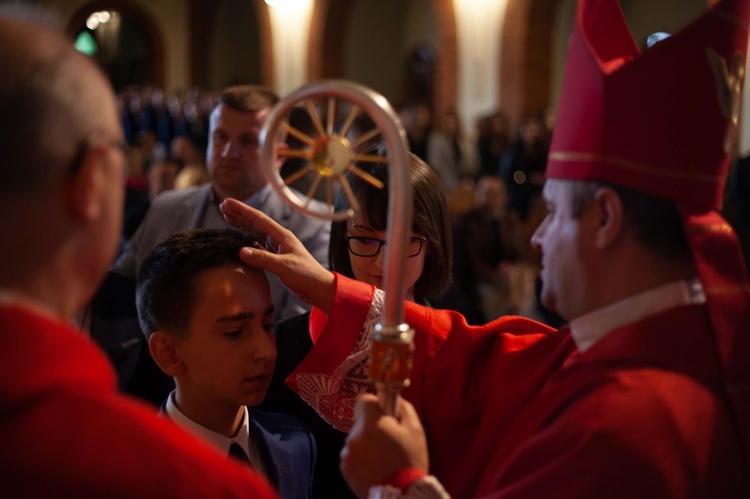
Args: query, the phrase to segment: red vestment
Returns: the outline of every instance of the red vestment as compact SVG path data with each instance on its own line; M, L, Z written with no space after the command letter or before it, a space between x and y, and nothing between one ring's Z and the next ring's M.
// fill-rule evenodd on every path
M718 354L711 338L706 307L697 305L675 308L610 332L585 353L578 353L568 330L554 331L534 321L518 317L505 317L480 327L468 326L460 314L407 303L405 321L416 330L412 385L401 393L418 408L430 446L430 470L454 498L477 497L741 497L750 490L743 469L739 442L722 389ZM349 405L365 384L364 367L358 364L342 370L353 349L367 348L358 337L369 308L372 288L337 275L337 291L333 309L313 350L288 380L307 400L342 427L351 415ZM315 396L315 386L321 389L322 396Z
M226 497L275 498L276 494L267 482L244 467L231 462L169 421L158 418L155 410L117 393L114 373L105 356L79 331L67 324L43 316L19 306L0 304L0 349L3 359L0 363L0 482L3 494L21 497Z

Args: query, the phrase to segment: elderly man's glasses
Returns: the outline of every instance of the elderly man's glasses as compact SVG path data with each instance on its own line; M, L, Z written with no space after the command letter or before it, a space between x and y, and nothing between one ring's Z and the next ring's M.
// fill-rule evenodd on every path
M352 254L362 257L373 257L379 254L381 248L387 241L374 238L355 236L348 236L344 238L347 243L349 249ZM419 255L422 250L423 245L427 240L426 238L416 237L412 237L407 244L407 257L414 257Z
M127 159L130 149L127 143L121 139L115 138L107 138L102 131L96 131L91 133L81 145L71 163L69 170L71 176L75 176L78 172L81 166L85 156L88 151L97 144L97 141L106 140L109 144L110 147L121 152L127 161Z

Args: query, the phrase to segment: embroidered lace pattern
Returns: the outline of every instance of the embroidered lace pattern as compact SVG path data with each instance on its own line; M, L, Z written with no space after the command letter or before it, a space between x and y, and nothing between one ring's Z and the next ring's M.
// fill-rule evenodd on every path
M368 373L372 336L375 326L381 319L384 307L384 291L376 290L363 327L358 336L352 351L340 365L336 367L332 375L317 373L297 373L296 378L300 396L324 419L335 428L344 432L348 432L352 426L354 404L358 395L365 392L373 392L374 388L368 380Z
M368 499L450 499L450 495L445 490L437 479L433 475L428 475L414 482L405 495L400 489L387 485L380 485L369 488Z

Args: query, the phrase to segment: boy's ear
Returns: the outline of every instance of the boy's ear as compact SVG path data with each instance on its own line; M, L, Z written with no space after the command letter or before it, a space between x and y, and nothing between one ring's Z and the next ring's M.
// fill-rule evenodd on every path
M172 377L176 377L180 375L184 372L185 368L176 346L177 340L172 336L160 331L155 331L148 340L149 351L155 362L162 371Z

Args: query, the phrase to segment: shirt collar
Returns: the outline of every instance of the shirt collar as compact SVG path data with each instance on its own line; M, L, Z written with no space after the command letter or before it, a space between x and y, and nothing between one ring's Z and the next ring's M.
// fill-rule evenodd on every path
M698 277L690 280L680 280L624 299L584 315L571 321L570 326L572 336L579 351L583 352L587 350L611 331L649 316L680 306L706 303L706 296L702 285Z
M257 191L247 198L241 201L245 204L252 207L257 208L261 207L270 193L273 189L270 184L266 184L266 185ZM212 204L218 207L218 200L215 193L214 189L211 189L209 199Z
M244 200L245 204L254 208L258 209L264 204L265 200L273 189L270 184L266 184L265 186Z
M255 455L250 451L249 444L250 440L249 435L249 417L247 408L244 406L244 416L238 432L233 438L228 438L201 425L192 420L179 410L174 401L175 392L172 391L166 401L166 412L169 418L183 428L207 442L224 455L228 455L230 446L233 442L239 444L248 456L252 459Z

